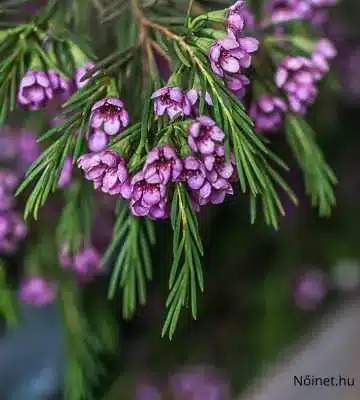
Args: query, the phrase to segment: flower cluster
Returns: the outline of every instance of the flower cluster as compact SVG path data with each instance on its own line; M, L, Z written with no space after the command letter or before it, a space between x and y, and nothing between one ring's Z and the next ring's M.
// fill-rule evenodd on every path
M168 199L169 185L180 180L188 186L189 194L197 211L202 205L222 203L227 193L232 195L233 191L230 180L234 173L233 163L225 161L225 152L223 144L225 135L212 119L206 116L200 116L190 122L187 131L188 147L194 153L182 159L178 156L174 147L169 144L163 144L154 148L148 153L141 169L130 175L125 160L112 150L106 150L85 154L79 157L77 164L84 172L86 179L92 181L95 189L113 195L119 195L123 198L129 200L131 212L136 216L148 216L154 219L160 219L167 218L169 214ZM170 109L170 115L175 116L174 110L178 113L187 114L191 112L187 105L196 105L199 95L198 90L190 91L186 94L179 88L166 87L164 91L159 90L153 94L155 112L161 116ZM210 96L206 96L208 104L212 104ZM163 92L164 98L158 94ZM175 94L181 94L178 98Z
M281 128L283 122L283 118L284 114L287 110L287 105L280 97L267 94L264 94L260 96L251 104L249 112L250 117L255 121L255 127L258 132L268 132L275 131Z
M215 74L223 78L228 88L236 93L240 97L244 96L246 86L249 82L248 78L243 73L244 69L250 68L252 58L252 54L258 50L259 44L258 40L252 37L243 36L243 30L246 24L254 24L253 19L251 17L251 13L245 6L245 1L239 0L229 9L226 23L226 27L228 35L225 38L216 40L211 46L209 52L209 57L212 69Z
M86 179L93 182L94 186L94 189L113 195L119 194L124 198L129 198L129 185L130 187L129 177L125 160L115 152L110 150L105 150L100 152L85 154L79 157L77 164L84 171Z
M277 88L283 92L286 101L281 98L279 94L273 95L274 94L263 93L252 101L249 107L249 114L255 122L255 126L258 132L266 132L277 131L282 127L284 114L288 110L297 114L304 115L307 111L308 107L314 103L318 93L317 84L329 70L329 61L335 57L337 52L333 44L327 38L321 38L315 45L310 57L300 56L287 56L283 58L277 67L275 81Z
M314 103L318 92L316 84L324 75L329 69L328 61L336 56L336 50L330 41L326 39L321 39L316 45L310 58L302 56L286 56L279 64L276 72L275 81L278 88L282 89L287 99L290 110L296 113L305 114L308 106Z
M171 145L161 145L149 152L143 166L142 170L135 174L131 180L131 195L130 206L134 215L139 216L149 216L155 218L166 218L168 214L167 199L168 183L178 181L183 170L183 166L174 149Z
M19 104L31 110L38 110L43 108L52 100L57 96L67 98L71 91L71 82L63 77L55 71L47 71L35 70L29 69L21 80L18 95L18 100Z
M193 202L195 209L199 210L200 206L208 204L218 204L224 201L226 194L233 194L233 189L230 180L234 173L234 168L231 162L225 161L225 150L223 144L225 136L224 132L219 128L211 118L205 116L201 116L192 122L189 126L187 131L188 135L188 142L190 149L194 152L195 156L187 156L184 160L184 170L182 176L183 181L185 181L190 191L190 196Z
M37 110L45 108L49 103L50 101L58 99L65 101L74 91L86 85L90 79L82 79L86 73L94 67L94 63L90 61L76 69L75 73L72 79L65 78L59 73L53 70L46 71L38 69L29 69L21 79L17 96L19 105L31 110Z
M92 152L81 156L78 160L78 166L85 172L85 178L92 181L97 190L129 200L131 212L137 216L148 216L155 219L167 218L169 211L168 202L169 187L173 183L181 180L186 186L196 211L206 204L218 204L224 201L226 195L233 194L232 182L236 174L232 154L226 155L224 144L225 134L212 119L201 112L198 107L201 91L196 87L185 90L169 83L155 91L152 95L154 114L158 117L166 117L171 120L178 117L190 120L185 132L188 148L184 157L179 157L173 144L168 142L154 147L147 155L142 165L137 171L129 173L126 160L111 150L105 150L109 137L120 134L129 124L129 116L121 100L113 97L106 97L93 105L90 117L90 124L92 131L89 138L89 147ZM275 93L256 92L248 105L249 113L255 123L258 132L266 132L277 131L282 127L285 113L289 111L302 115L315 100L317 93L317 83L329 69L328 63L336 54L336 50L330 42L325 38L316 43L310 56L285 56L277 66L275 77ZM227 87L241 97L245 94L245 88L250 82L243 72L251 66L253 54L258 50L259 44L258 39L245 34L247 28L256 28L255 20L243 0L239 0L228 9L225 21L226 37L215 40L210 46L208 54L211 68L214 74L222 78ZM329 1L311 0L287 0L281 4L274 0L270 6L272 17L284 9L298 10L308 5L314 8L329 5ZM213 99L206 91L204 100L208 107L213 107ZM278 16L282 21L286 18Z
M70 254L67 244L64 244L60 251L59 257L59 261L61 265L64 269L69 269L75 272L76 275L81 279L89 280L100 272L100 255L98 251L93 246L89 245L85 246L84 244L75 254Z
M339 0L271 0L267 6L267 12L270 14L272 22L279 23L297 19L306 19L312 21L312 24L319 25L327 21L328 17L326 7L332 6L336 4Z

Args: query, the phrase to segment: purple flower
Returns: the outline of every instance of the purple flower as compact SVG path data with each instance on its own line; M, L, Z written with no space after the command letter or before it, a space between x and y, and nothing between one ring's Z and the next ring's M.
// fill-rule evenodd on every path
M27 277L21 282L19 290L19 297L22 302L26 304L32 305L38 307L44 306L53 302L55 298L56 294L56 288L54 284L48 281L42 277L34 275Z
M72 158L73 157L70 156L66 157L66 158L58 180L58 188L62 188L66 186L71 182L72 178Z
M254 16L248 8L247 8L244 0L238 0L230 7L227 15L226 24L226 28L228 32L232 32L235 34L242 31L246 25L251 28L254 28L255 24L255 20Z
M285 102L279 97L270 95L264 94L257 99L250 107L249 116L254 120L256 129L259 132L264 132L275 131L281 128L282 124L283 124L284 114L287 109Z
M95 275L100 271L100 266L101 258L99 252L92 246L83 246L74 254L70 253L68 244L66 243L62 245L59 254L59 262L63 268L72 270L81 277L86 279L91 278Z
M70 95L72 89L71 86L71 82L70 80L65 78L55 71L51 70L47 73L53 90L54 96L56 96L64 100L68 98Z
M129 125L129 117L128 113L124 107L124 103L120 99L112 97L107 97L99 101L94 104L91 111L91 125L93 128L100 129L108 135L111 136L116 135Z
M129 187L127 166L125 160L112 150L106 150L98 153L90 153L80 156L77 162L79 168L80 168L84 171L86 179L94 182L94 188L103 192L113 195L120 194L125 198L129 198Z
M295 285L294 296L294 300L297 307L304 310L310 310L314 309L322 302L326 295L327 291L327 280L325 274L320 270L315 269L313 270L309 270L302 274L297 280Z
M243 68L248 68L251 64L251 54L257 51L259 44L256 38L248 37L242 37L238 39L231 33L226 39L219 39L214 42L210 48L209 55L211 66L215 74L222 77L227 74L239 74Z
M223 145L217 145L213 154L209 155L205 155L203 160L205 168L207 172L207 178L213 188L209 197L200 201L200 202L215 204L219 204L223 202L227 194L233 195L233 189L231 183L233 177L235 172L233 164L230 160L228 163L225 159L225 151Z
M105 132L99 129L95 129L90 135L88 139L88 146L90 150L94 152L98 152L103 150L107 147L108 141L108 137L105 133Z
M338 0L272 0L267 7L267 11L271 16L271 20L275 23L284 22L295 19L306 19L311 21L315 25L320 25L327 20L327 12L322 8L336 4Z
M176 87L165 86L165 87L159 89L154 92L150 98L154 100L154 111L157 116L162 116L166 113L171 119L175 116L183 115L188 116L191 112L191 104L188 98L184 92L180 88Z
M205 155L207 154L211 154L215 151L215 147L217 143L222 143L225 136L224 132L220 129L212 119L206 116L199 117L189 125L187 132L188 132L188 143L192 151L201 153Z
M18 100L20 104L27 107L32 110L37 110L44 107L54 96L53 88L47 73L43 71L33 70L28 70L24 76L21 80L19 89L18 94Z
M288 21L296 19L302 19L307 14L311 11L311 5L305 1L301 0L271 0L266 7L267 12L271 15L271 20L275 23L279 23Z
M150 183L146 181L144 174L141 170L133 176L131 180L131 192L130 209L135 216L149 216L155 219L162 219L168 217L167 198L167 189L166 185L159 183Z
M77 69L75 72L75 76L74 78L76 87L79 88L80 88L86 85L91 78L91 77L84 80L83 81L81 80L85 74L89 71L94 68L95 64L93 62L89 62L78 68Z
M160 145L149 152L143 167L143 172L144 178L148 183L155 184L166 184L171 181L176 181L179 177L181 175L183 166L181 161L177 155L174 149L171 145Z
M0 170L0 211L10 210L14 204L14 191L18 183L19 178L16 174L10 171L6 170Z
M192 201L194 209L199 212L200 206L204 205L208 203L211 197L213 190L212 185L208 178L206 169L203 162L199 159L192 156L186 156L183 161L184 165L184 171L183 169L182 179L187 185L190 191L190 197Z
M323 76L329 69L329 65L328 60L331 60L336 57L337 51L334 45L328 39L324 38L319 40L315 47L311 57L314 67L316 71L315 78L319 81Z
M0 252L11 253L16 250L18 246L20 241L26 236L27 231L27 227L21 218L18 214L12 211L10 211L0 213Z
M225 83L228 88L236 94L239 98L243 97L245 95L246 87L250 82L250 81L245 75L239 74L235 74L237 75L231 75L225 76Z
M317 93L317 89L315 85L316 77L316 73L313 62L308 58L300 56L286 56L279 65L275 77L276 85L284 90L287 96L290 108L294 112L304 114L308 105L313 104L316 98Z
M206 170L204 165L202 161L198 159L193 156L186 156L183 161L184 168L182 176L182 180L185 181L190 189L195 191L202 190L204 194L211 191L211 187L206 178Z
M86 278L90 278L97 274L100 270L100 254L95 248L90 246L85 248L76 254L74 256L74 271L81 276Z

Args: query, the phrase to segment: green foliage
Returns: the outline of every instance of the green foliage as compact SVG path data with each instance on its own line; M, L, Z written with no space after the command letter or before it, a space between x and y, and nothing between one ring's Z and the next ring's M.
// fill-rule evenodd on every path
M65 379L64 397L68 400L96 400L93 396L93 387L99 383L99 378L104 371L99 359L99 354L104 351L104 345L91 327L85 313L82 310L82 305L80 301L79 295L71 277L64 276L61 282L59 293L59 305L63 314L67 353L67 361Z
M82 180L74 182L66 194L66 200L64 208L61 215L57 230L58 243L66 242L70 254L74 254L80 247L81 243L90 241L91 237L93 217L93 195L91 185Z
M124 318L129 318L135 313L137 300L143 305L146 301L146 280L151 280L152 276L152 266L150 248L155 242L155 238L153 222L149 220L142 220L131 215L126 204L119 203L117 218L114 228L112 241L103 259L103 264L108 263L115 255L114 266L109 287L109 297L113 298L117 286L121 287L123 295L123 314Z
M173 337L175 331L182 307L190 303L193 318L197 319L197 289L204 290L204 280L201 262L201 258L203 254L203 249L199 233L199 228L196 216L192 207L188 193L181 184L177 184L175 188L171 212L171 221L173 232L173 261L170 272L169 283L170 292L166 304L168 311L166 319L162 331L162 335L168 334L170 339Z
M10 327L16 326L18 321L17 319L17 315L14 304L14 297L7 283L6 278L5 266L4 262L0 258L0 312L1 316L5 318Z
M322 151L318 146L315 140L315 134L311 128L304 119L294 116L288 116L286 120L286 133L288 141L303 172L306 190L306 192L311 198L312 205L318 208L320 216L330 216L332 208L335 204L335 197L333 187L337 182L336 176L332 170L327 164Z

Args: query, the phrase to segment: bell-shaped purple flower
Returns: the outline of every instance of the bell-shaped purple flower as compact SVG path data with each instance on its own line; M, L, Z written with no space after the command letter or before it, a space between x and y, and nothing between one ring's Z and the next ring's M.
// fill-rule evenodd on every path
M107 135L103 131L99 129L95 129L90 135L88 139L88 146L90 150L94 152L98 152L103 150L107 147L108 143L109 140Z
M188 98L184 92L180 88L176 87L165 86L165 87L159 89L154 92L151 97L154 101L154 111L157 116L162 116L166 113L171 118L182 115L188 116L191 112L191 104Z
M242 37L237 39L231 32L228 37L223 39L219 39L214 42L210 48L209 55L211 66L215 74L222 77L227 74L239 74L243 68L248 68L251 64L251 54L258 50L259 43L257 39L250 37Z
M99 273L100 269L100 263L101 259L99 253L94 247L90 246L81 250L81 251L74 255L74 271L81 276L85 278L90 278Z
M184 168L182 176L182 180L186 182L189 188L189 189L197 191L202 189L204 193L210 191L211 189L206 177L206 170L202 161L194 156L186 156L183 161Z
M143 171L140 171L133 176L131 180L131 191L130 208L132 213L136 216L149 216L155 219L162 219L168 217L167 196L167 189L166 185L159 183L150 183L145 179Z
M95 64L93 62L89 62L76 69L74 79L76 87L76 88L80 88L86 85L91 78L92 77L82 80L82 79L87 72L94 68Z
M0 170L0 211L10 210L14 204L14 191L18 183L19 177L14 173L10 171L6 170Z
M216 124L210 117L204 116L199 117L190 124L187 131L188 133L188 143L192 151L200 153L204 155L211 154L215 151L216 144L222 143L224 139L225 135L224 133Z
M213 188L208 178L206 168L201 160L192 156L186 156L183 161L184 165L184 168L182 176L182 180L186 183L190 191L190 197L192 201L194 209L199 212L200 206L204 205L208 203L212 193Z
M0 213L0 252L11 253L16 250L21 240L26 236L27 232L27 227L24 222L18 214L12 211L8 211Z
M321 38L323 39L319 40L314 49L311 56L311 59L313 63L315 71L316 71L315 76L316 79L319 80L324 76L324 74L328 72L329 68L329 61L336 57L337 51L335 47L331 42L331 41L325 38Z
M316 81L316 73L313 62L308 58L300 56L286 56L281 62L277 70L275 78L276 84L279 88L283 89L286 93L290 109L296 113L303 114L306 112L307 106L314 103L317 94Z
M72 158L73 157L70 156L66 157L66 158L58 180L58 186L59 188L63 188L69 184L71 184L70 183L72 179L72 171L73 167L72 162Z
M244 96L246 91L246 86L249 85L250 81L245 75L241 74L237 74L233 75L229 75L225 76L225 83L228 88L232 91L240 98Z
M95 189L100 190L111 195L120 194L125 198L129 197L128 188L128 175L127 166L125 160L112 150L106 150L98 153L90 153L80 156L77 162L79 168L80 168L84 171L86 180L93 181Z
M254 101L250 107L249 115L253 119L255 123L255 127L258 132L269 132L278 130L282 127L284 118L284 114L287 109L286 103L280 98L272 95L264 94Z
M29 276L23 279L20 285L19 292L19 298L23 303L35 306L40 307L47 305L53 302L56 296L56 287L54 283L52 283L40 276L35 275L33 276Z
M124 130L129 124L129 117L128 113L124 107L124 103L120 99L112 97L107 97L99 101L94 104L91 111L91 126L96 129L100 129L108 135L111 136L115 135Z
M46 72L37 70L28 70L22 79L21 78L18 94L18 100L19 104L28 108L32 110L37 110L41 108L45 107L49 100L51 100L54 96L53 88L49 76Z
M204 203L219 204L223 202L227 194L232 195L233 193L233 188L231 184L231 181L235 172L233 164L231 161L227 162L225 158L225 148L221 145L217 145L213 154L209 155L205 155L203 160L205 168L207 172L207 178L212 187L211 195L207 198L199 201Z
M182 162L176 153L175 149L170 145L161 145L151 150L148 154L143 167L143 172L144 178L148 183L155 184L166 184L171 181L177 181L183 170Z
M253 28L255 25L255 19L252 13L246 5L245 0L238 0L230 7L227 15L226 24L226 28L228 32L232 32L235 34L242 31L247 25L249 28Z

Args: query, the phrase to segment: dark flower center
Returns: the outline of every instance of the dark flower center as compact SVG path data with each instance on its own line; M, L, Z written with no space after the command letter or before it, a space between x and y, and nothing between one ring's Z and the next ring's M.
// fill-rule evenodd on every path
M160 96L160 100L163 104L170 105L174 103L174 101L170 98L169 94L165 94L165 95Z
M108 118L113 117L117 115L121 109L117 106L109 103L106 103L100 107L100 112L105 119Z

